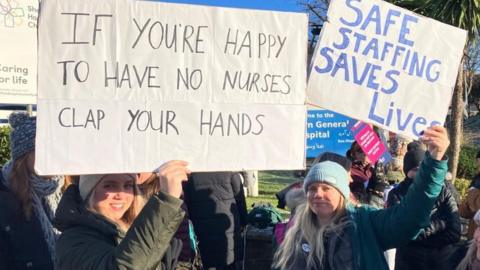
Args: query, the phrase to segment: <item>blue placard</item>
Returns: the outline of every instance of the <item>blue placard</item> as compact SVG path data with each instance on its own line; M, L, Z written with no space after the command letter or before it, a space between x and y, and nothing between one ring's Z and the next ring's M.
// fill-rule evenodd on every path
M348 127L349 123L357 121L341 114L328 110L309 110L307 120L307 150L306 152L307 158L314 158L324 152L333 152L341 155L345 155L347 150L349 149L354 140L353 136Z

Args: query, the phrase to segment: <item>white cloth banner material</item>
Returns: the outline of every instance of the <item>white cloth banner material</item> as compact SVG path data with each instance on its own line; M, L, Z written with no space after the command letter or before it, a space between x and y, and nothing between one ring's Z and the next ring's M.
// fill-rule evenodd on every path
M420 136L420 132L432 125L444 125L467 35L466 31L441 23L379 0L361 1L357 0L332 1L328 13L328 20L323 27L320 40L316 48L310 72L307 93L307 103L329 109L392 131L415 138Z
M37 71L37 29L38 7L38 0L2 0L0 3L0 103L15 104L36 104L37 83L36 79Z
M234 9L153 2L118 0L43 0L39 26L39 62L38 129L36 141L36 169L42 174L70 174L134 172L151 171L167 160L180 159L188 161L193 171L207 171L267 169L298 169L304 167L307 20L306 14Z

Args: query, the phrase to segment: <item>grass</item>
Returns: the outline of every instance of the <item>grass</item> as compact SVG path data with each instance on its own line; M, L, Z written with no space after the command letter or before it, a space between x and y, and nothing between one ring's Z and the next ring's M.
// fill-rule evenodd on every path
M290 184L301 179L294 176L292 171L260 171L259 174L259 197L247 197L247 207L250 212L253 203L260 202L265 202L269 203L273 206L276 207L278 203L275 193L279 192ZM285 217L289 217L289 211L277 208L281 214Z

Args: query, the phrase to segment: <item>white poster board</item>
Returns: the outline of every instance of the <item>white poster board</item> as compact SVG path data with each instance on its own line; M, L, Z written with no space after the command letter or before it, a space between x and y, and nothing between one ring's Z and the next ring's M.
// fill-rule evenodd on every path
M222 171L246 169L298 169L304 167L307 19L307 14L221 8L152 2L117 0L44 0L40 17L39 40L39 65L38 128L36 143L36 169L42 174L71 174L151 171L165 161L172 159L188 160L193 171Z
M0 3L0 103L15 104L35 104L36 100L37 84L36 80L37 70L37 31L38 5L38 0L2 0Z
M311 104L338 112L407 136L418 137L425 128L432 125L443 125L452 94L467 35L465 31L416 14L388 3L376 0L363 1L355 0L332 1L328 13L328 20L323 27L320 40L317 46L310 74L307 92L307 102Z

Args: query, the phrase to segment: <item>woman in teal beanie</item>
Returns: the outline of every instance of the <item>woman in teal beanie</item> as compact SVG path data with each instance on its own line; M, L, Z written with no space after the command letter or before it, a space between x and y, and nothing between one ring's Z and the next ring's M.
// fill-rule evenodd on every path
M447 169L447 161L444 156L449 144L446 128L437 126L426 129L421 139L428 147L428 152L423 161L415 180L404 199L400 204L388 209L374 209L367 206L353 206L348 200L350 191L348 184L348 174L343 167L333 162L327 161L319 163L312 167L304 181L304 189L307 195L307 203L298 207L296 224L288 231L285 239L277 251L274 258L273 267L279 269L305 269L309 270L318 269L356 269L389 269L383 254L386 249L394 248L407 243L416 237L421 230L429 225L430 212L435 201L441 190Z

